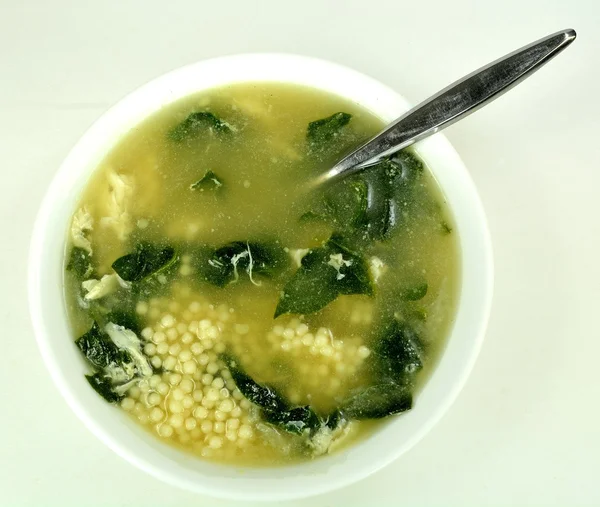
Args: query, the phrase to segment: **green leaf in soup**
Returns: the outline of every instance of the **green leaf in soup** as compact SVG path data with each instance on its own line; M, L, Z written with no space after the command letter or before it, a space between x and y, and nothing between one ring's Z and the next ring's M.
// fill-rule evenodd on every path
M211 191L215 191L221 189L223 186L223 182L212 170L208 170L202 178L194 183L190 185L190 189L194 191L198 191L202 192L206 190Z
M204 111L202 112L194 112L189 115L178 125L169 132L168 137L173 141L179 143L185 140L198 137L205 133L214 133L219 136L227 135L232 133L233 129L231 125L219 118L211 112Z
M91 365L97 368L103 369L111 365L118 364L129 361L130 357L127 353L118 349L118 348L99 327L95 321L89 331L76 340L76 344Z
M101 373L96 373L92 375L86 375L85 377L94 390L108 402L111 403L115 403L121 400L124 396L119 394L114 391L110 378L106 377Z
M265 410L274 412L285 411L289 408L288 404L276 390L268 386L259 384L250 377L241 367L238 361L229 356L223 356L222 358L228 368L237 387L244 396L252 403Z
M112 310L104 317L104 321L107 323L111 322L118 325L123 327L132 331L140 337L142 328L140 321L135 311Z
M82 248L78 247L73 247L70 252L69 261L67 264L66 269L71 272L80 280L88 279L93 274L93 268L89 252Z
M368 188L366 182L360 178L352 178L342 182L331 190L327 192L325 199L326 206L328 214L333 220L335 224L344 227L342 228L354 227L362 225L366 219L365 215L369 205L368 200Z
M452 228L450 226L446 221L442 221L440 224L440 228L442 232L442 234L447 235L451 233L452 232Z
M320 151L326 148L327 144L334 140L341 132L343 128L350 122L352 115L344 112L338 112L330 116L319 120L317 120L309 123L307 131L307 141L311 151Z
M219 287L223 287L239 280L242 273L246 273L250 281L256 285L260 284L253 279L255 275L271 277L286 265L286 257L282 249L275 245L269 245L264 243L236 241L215 249L207 256L201 254L199 276L204 280Z
M314 412L309 405L296 407L288 410L263 411L263 417L266 422L280 427L288 432L300 435L307 430L311 432L315 430L321 426L322 422L318 415Z
M292 407L288 401L272 387L256 382L242 369L237 360L229 356L221 356L227 366L238 389L250 402L261 408L263 418L267 423L275 425L290 433L301 434L306 430L312 431L321 425L321 421L317 414L308 406Z
M174 248L168 246L164 247L160 247L145 243L140 243L132 253L123 256L118 259L111 265L115 272L124 280L130 282L140 282L146 280L151 276L160 274L177 264L179 258Z
M409 387L390 382L386 382L370 386L357 392L343 403L340 410L347 417L351 419L361 420L368 419L378 419L409 410L412 408L413 396Z
M412 383L414 375L423 368L423 345L417 332L407 323L394 320L384 331L382 335L377 341L374 347L373 361L376 361L376 377L390 379L394 382L400 382Z
M408 301L417 301L423 299L427 293L428 289L428 285L426 282L422 282L409 287L401 292L401 299Z
M310 251L302 258L301 265L293 276L285 285L275 312L275 317L288 313L299 314L309 314L320 310L341 295L364 294L373 295L373 288L367 265L362 257L346 248L334 239L330 239L324 246Z

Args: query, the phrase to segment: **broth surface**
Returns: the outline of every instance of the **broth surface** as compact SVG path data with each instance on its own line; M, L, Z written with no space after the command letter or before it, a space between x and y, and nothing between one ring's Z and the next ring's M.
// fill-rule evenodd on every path
M232 369L238 366L258 384L271 386L294 407L310 406L324 420L350 397L373 384L374 351L388 322L400 322L416 333L422 366L410 388L417 393L435 365L453 321L459 285L457 234L440 190L425 166L395 209L397 225L388 238L372 241L355 255L368 267L373 294L342 294L316 312L273 316L307 250L323 248L332 234L350 228L339 216L332 221L319 216L331 197L303 192L303 184L329 167L344 154L383 128L383 122L357 105L325 92L292 85L269 83L247 83L218 88L185 98L159 111L125 135L95 171L80 200L67 246L65 294L75 339L88 332L94 321L102 331L112 322L133 331L141 341L141 353L153 370L125 384L115 401L141 425L161 439L201 457L234 464L269 465L311 459L349 444L380 425L380 420L353 420L332 430L295 433L265 419L265 412L243 394ZM174 263L145 283L125 283L115 275L114 261L147 244L175 250ZM239 241L232 279L222 287L208 281L201 273L207 262L203 254ZM342 111L353 118L318 148L306 141L308 124ZM210 112L219 121L193 134L176 130L193 112ZM279 253L278 268L262 274L254 244L266 245ZM89 240L91 272L76 274L72 266L75 247L85 250ZM332 254L328 263L340 282L358 263ZM136 320L135 326L114 321L114 311ZM342 216L348 201L342 191Z

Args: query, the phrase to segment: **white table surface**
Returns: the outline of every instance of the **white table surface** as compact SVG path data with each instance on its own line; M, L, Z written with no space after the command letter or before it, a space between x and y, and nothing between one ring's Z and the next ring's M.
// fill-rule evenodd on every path
M600 334L596 320L600 311L600 98L600 4L595 0L427 0L419 2L400 0L320 0L134 1L106 2L43 0L32 1L0 0L0 228L3 232L0 253L0 307L2 354L0 373L0 506L140 506L241 505L202 497L159 483L114 455L82 426L56 391L37 351L28 315L25 284L29 236L40 199L59 164L85 129L109 106L142 83L178 66L216 55L264 51L295 52L330 59L355 68L388 83L414 103L467 72L545 34L567 27L577 28L580 37L564 54L503 98L446 132L471 171L487 211L496 257L495 301L484 347L469 382L448 414L418 446L381 472L339 492L288 504L292 506L364 506L374 504L385 506L600 505Z

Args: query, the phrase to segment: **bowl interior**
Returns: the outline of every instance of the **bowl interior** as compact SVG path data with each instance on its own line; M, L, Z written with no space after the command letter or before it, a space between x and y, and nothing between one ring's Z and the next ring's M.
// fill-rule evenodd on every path
M417 151L427 163L441 186L455 219L462 252L462 286L455 322L445 350L435 370L419 395L413 410L391 420L373 435L342 452L307 463L277 468L239 468L217 465L192 457L163 444L153 436L143 431L121 411L107 404L90 389L83 376L87 369L71 341L63 295L62 269L65 233L77 200L91 173L106 153L122 135L150 114L184 96L208 88L243 81L264 81L287 82L315 87L337 94L362 105L385 121L391 121L409 108L408 103L395 92L376 81L354 71L328 62L291 55L242 55L205 61L174 71L142 87L121 101L98 120L75 146L59 170L41 206L32 238L29 269L29 290L31 314L39 347L54 381L71 407L90 430L118 454L156 477L187 489L222 497L250 500L272 500L303 497L335 489L364 477L384 466L411 447L430 429L452 402L466 379L480 347L491 301L492 277L491 248L483 211L473 184L457 154L443 136L437 135L418 144Z

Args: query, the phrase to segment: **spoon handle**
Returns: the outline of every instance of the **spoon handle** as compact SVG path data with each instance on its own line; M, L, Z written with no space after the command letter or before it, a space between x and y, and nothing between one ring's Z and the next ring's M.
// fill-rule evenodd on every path
M422 139L431 135L456 122L492 101L528 77L569 45L576 37L575 30L568 29L550 35L511 53L485 66L455 82L415 107L396 120L391 125L344 158L320 178L319 183L336 180L378 163L382 159Z

